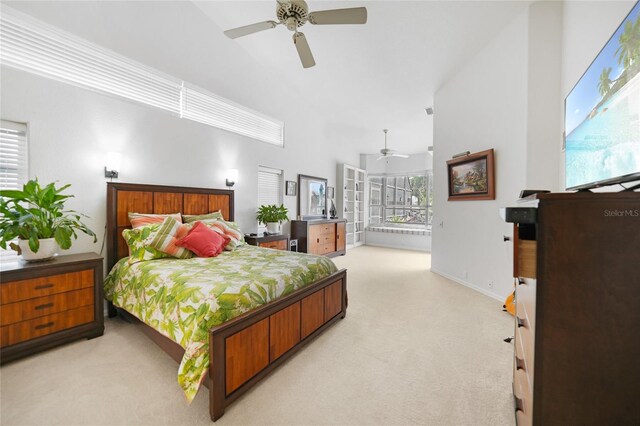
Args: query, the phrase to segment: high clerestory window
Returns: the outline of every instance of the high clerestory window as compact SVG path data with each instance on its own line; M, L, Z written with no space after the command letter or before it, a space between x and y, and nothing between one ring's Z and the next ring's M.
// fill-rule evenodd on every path
M226 99L174 77L123 56L17 11L3 4L0 16L0 38L2 42L0 60L3 65L84 88L120 97L167 111L177 116L279 146L284 147L284 123Z

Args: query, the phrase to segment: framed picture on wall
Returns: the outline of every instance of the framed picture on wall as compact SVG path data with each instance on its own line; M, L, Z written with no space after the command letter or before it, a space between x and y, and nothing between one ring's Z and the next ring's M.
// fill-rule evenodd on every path
M296 196L297 194L297 183L294 181L286 181L286 195L289 196Z
M449 194L448 201L469 200L495 200L494 161L494 149L488 150L455 158L447 161L448 177L448 190Z

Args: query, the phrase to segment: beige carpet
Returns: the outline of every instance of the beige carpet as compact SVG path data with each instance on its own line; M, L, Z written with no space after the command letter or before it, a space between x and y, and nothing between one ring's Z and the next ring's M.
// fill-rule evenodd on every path
M512 333L513 321L501 308L500 303L429 272L430 256L424 253L361 246L334 260L338 266L348 269L349 306L347 316L231 406L216 424L351 424L492 425L513 425L511 389L512 346L501 341ZM105 336L89 341L84 340L9 364L0 369L1 425L34 425L209 424L207 388L202 389L191 406L187 406L176 382L177 365L134 327L119 320L106 320Z

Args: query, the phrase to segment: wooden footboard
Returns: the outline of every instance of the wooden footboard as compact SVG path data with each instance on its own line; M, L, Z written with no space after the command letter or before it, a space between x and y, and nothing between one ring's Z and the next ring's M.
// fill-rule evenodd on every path
M341 270L317 283L276 301L238 317L210 330L210 367L209 371L210 413L213 422L223 415L226 407L324 330L340 319L345 317L347 305L346 270Z

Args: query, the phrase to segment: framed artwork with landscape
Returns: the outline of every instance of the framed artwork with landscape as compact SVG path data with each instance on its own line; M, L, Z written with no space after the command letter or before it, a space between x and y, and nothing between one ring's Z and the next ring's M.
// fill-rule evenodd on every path
M447 161L449 201L468 200L495 200L494 161L494 150L490 149L482 152L457 157Z

